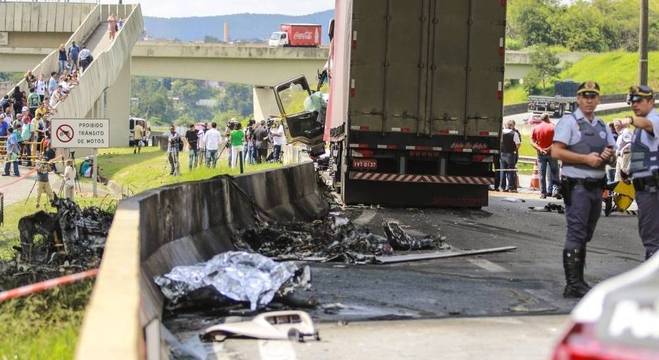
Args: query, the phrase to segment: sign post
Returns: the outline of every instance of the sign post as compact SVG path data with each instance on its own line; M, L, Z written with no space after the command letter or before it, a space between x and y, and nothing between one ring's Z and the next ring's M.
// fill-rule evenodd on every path
M108 119L53 119L51 126L53 132L51 137L52 139L51 145L53 148L84 149L92 149L93 155L92 185L94 198L97 196L97 173L98 169L97 158L97 148L108 148L110 144L109 134L110 132Z

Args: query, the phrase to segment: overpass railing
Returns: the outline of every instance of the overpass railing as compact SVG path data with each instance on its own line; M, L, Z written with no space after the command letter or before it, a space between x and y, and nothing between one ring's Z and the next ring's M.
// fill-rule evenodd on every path
M73 34L66 43L65 46L68 50L74 40L78 44L82 43L90 37L98 26L98 19L100 12L100 6L97 5L85 18ZM43 74L48 77L52 71L58 71L58 49L55 49L46 56L37 66L32 69L33 74ZM21 91L29 91L26 79L22 79L17 85ZM7 94L11 97L15 89L13 86Z

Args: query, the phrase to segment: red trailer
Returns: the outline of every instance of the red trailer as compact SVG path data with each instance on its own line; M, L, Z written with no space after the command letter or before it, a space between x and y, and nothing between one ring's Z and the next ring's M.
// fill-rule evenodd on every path
M321 43L322 29L321 25L315 24L282 24L279 32L273 32L269 42L269 46L298 47L319 47Z

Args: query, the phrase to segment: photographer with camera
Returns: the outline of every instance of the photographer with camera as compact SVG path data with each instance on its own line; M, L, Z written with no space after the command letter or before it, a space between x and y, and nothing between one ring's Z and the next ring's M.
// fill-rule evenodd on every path
M254 131L253 135L254 137L254 143L256 154L256 161L258 164L262 163L266 161L268 145L268 129L265 120L261 120Z

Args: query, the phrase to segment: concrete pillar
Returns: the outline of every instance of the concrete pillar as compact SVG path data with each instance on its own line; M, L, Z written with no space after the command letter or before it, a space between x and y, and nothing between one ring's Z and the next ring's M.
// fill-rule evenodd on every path
M125 63L115 83L107 89L105 112L103 117L109 119L110 127L110 147L124 147L129 145L129 124L130 108L131 86L131 62L129 58Z
M272 87L255 86L253 89L253 107L254 119L258 121L267 119L269 115L274 115L279 116L280 112L275 99Z

